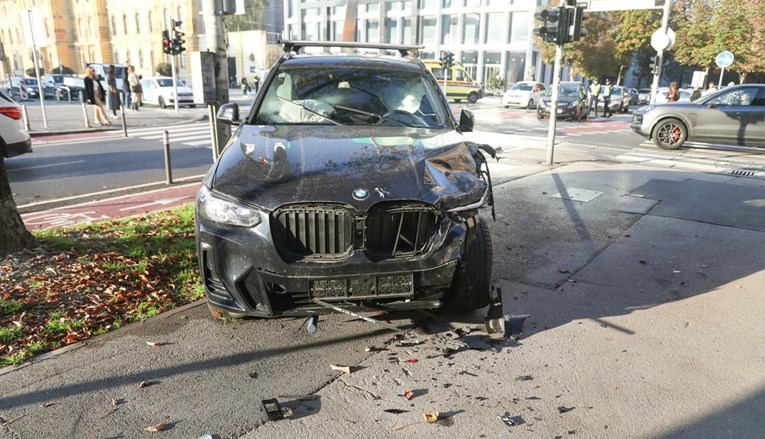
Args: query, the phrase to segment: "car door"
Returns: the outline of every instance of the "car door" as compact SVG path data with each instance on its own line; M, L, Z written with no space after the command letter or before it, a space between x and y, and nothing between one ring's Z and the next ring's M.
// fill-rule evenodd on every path
M142 80L141 83L143 91L143 95L142 98L143 102L157 105L156 104L155 88L153 80Z
M689 140L709 143L746 146L747 142L747 127L749 123L750 112L753 107L750 103L742 103L742 97L746 95L753 97L757 95L757 87L737 87L723 93L708 101L699 109L696 124L689 135Z
M752 102L750 107L749 118L746 127L746 140L748 145L765 147L765 87L757 87L757 93L755 98Z

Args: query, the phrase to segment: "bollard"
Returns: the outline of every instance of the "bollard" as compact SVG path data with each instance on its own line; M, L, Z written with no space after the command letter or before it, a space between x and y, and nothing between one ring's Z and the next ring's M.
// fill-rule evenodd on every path
M167 184L173 184L172 177L171 162L170 151L169 134L167 130L163 131L164 154L165 160L166 180Z
M83 113L85 122L85 126L86 128L90 128L91 127L89 121L87 111L87 107L85 102L83 100L82 105Z
M217 160L218 156L217 137L216 121L214 107L211 103L208 107L208 118L210 122L211 145L213 162Z
M123 131L123 133L124 137L128 137L126 122L125 109L124 105L121 105L121 120Z
M21 105L22 114L24 126L26 131L30 131L30 125L27 113L27 109L25 105Z

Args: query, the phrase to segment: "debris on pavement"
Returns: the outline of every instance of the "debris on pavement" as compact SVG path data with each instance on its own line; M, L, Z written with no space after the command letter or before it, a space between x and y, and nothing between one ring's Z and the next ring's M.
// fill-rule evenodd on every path
M408 410L398 409L386 409L382 411L393 414L399 414L406 413L410 412Z
M501 288L496 288L496 294L494 284L491 287L491 301L484 322L487 332L491 338L500 338L504 336L505 332L505 322L503 316L503 309Z
M249 373L248 374L249 377L254 379L258 378L258 373L254 371L253 371Z
M570 407L563 406L559 406L558 409L559 413L566 413L571 411L575 409L575 407L574 406Z
M435 423L439 418L439 412L437 411L433 411L435 412L425 413L423 415L424 421L427 423Z
M405 362L410 363L417 363L418 361L418 360L414 358L410 358L406 360L405 361Z
M141 388L143 388L154 385L159 384L159 382L157 381L147 380L139 383L138 387Z
M162 431L166 429L166 425L164 421L157 424L146 427L144 430L148 432L158 432Z
M522 375L515 378L515 381L530 381L534 379L532 375Z
M510 314L504 316L506 321L505 326L506 334L505 332L505 337L510 339L513 341L517 341L521 337L523 330L523 326L526 319L530 317L530 315L514 315Z
M284 418L281 407L276 399L267 399L261 401L262 406L269 420L275 421L276 420L280 420Z
M306 395L279 395L279 398L285 399L289 399L303 401L312 401L320 399L320 396L318 395L304 394Z
M41 404L40 403L40 407L45 408L49 407L55 404L54 402L46 402Z
M151 347L160 347L166 344L164 342L150 341L146 341L147 345Z
M411 400L415 395L414 391L410 390L406 390L403 394L402 396L406 399L409 400Z
M342 365L330 364L330 368L335 371L340 371L345 373L348 374L352 373L352 367L347 365Z
M506 414L498 416L508 427L517 426L524 424L525 422L522 416L513 416L508 412L504 412Z

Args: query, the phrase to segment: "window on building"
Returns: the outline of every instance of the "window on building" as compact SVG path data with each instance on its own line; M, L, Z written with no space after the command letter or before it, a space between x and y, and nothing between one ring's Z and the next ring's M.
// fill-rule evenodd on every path
M439 0L419 0L419 5L420 9L437 9Z
M46 38L50 38L50 34L49 23L48 19L46 18L44 22L44 25Z
M452 5L452 0L442 0L442 7L445 8L450 8Z
M481 0L465 0L465 6L471 8L473 8L481 6Z
M499 12L497 13L490 13L486 15L487 22L486 23L486 34L484 43L491 44L495 43L500 44L504 43L505 39L504 35L506 35L504 27L505 23L505 13Z
M138 67L141 68L143 67L144 63L143 55L143 51L139 49L138 54Z
M514 12L510 14L510 26L509 39L508 43L524 43L528 40L530 16L528 12Z
M474 14L465 14L464 18L463 31L462 44L479 44L480 15L476 13Z
M123 25L123 34L126 35L128 34L128 22L127 17L124 13L122 17Z
M437 26L437 18L434 16L421 16L420 19L420 23L418 39L420 44L426 45L437 45L437 32L436 34Z
M478 60L478 51L474 51L470 50L472 51L466 51L462 52L461 59L460 63L465 64L477 64Z
M517 82L524 79L526 54L525 50L516 52L507 52L506 57L506 73L505 78L508 83Z
M135 26L136 34L140 34L141 33L140 22L140 17L139 13L136 13L135 18Z
M88 38L91 38L96 36L97 35L94 28L93 24L93 20L92 17L88 17L87 30Z
M115 36L117 33L116 19L113 15L111 18L111 30L112 36Z
M458 43L458 28L459 30L458 16L442 15L441 28L441 44L446 45L452 45Z
M412 19L408 17L402 19L402 30L403 34L402 41L403 44L413 44L412 31L413 27L412 23Z
M154 31L153 22L153 15L152 11L149 11L148 14L148 28L149 32L153 32Z
M398 20L396 19L386 18L384 22L384 30L383 28L384 36L384 42L390 44L394 44L399 43L398 26Z
M342 41L342 37L344 22L342 21L332 21L331 24L331 34L333 41Z
M375 19L376 20L365 20L366 22L365 26L366 30L366 41L372 43L379 43L380 39L379 26L379 21Z
M392 11L397 11L401 10L402 5L402 1L388 1L385 5L385 10L389 12Z
M379 12L379 3L368 3L366 6L366 12Z

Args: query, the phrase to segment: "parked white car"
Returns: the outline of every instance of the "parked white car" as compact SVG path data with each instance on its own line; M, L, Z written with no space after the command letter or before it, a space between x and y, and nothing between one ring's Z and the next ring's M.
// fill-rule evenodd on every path
M172 77L149 77L141 80L143 91L142 99L144 104L157 105L162 108L175 105L175 97ZM182 80L178 79L177 82L178 100L179 106L184 106L195 107L192 89L187 86Z
M531 109L536 108L537 105L541 98L542 93L546 90L546 86L543 83L531 81L522 81L516 83L508 90L503 94L502 105L506 108L513 106L519 106Z
M32 152L32 143L31 138L28 132L24 130L24 126L22 120L22 111L20 105L4 93L0 91L0 153L4 158L8 158Z

